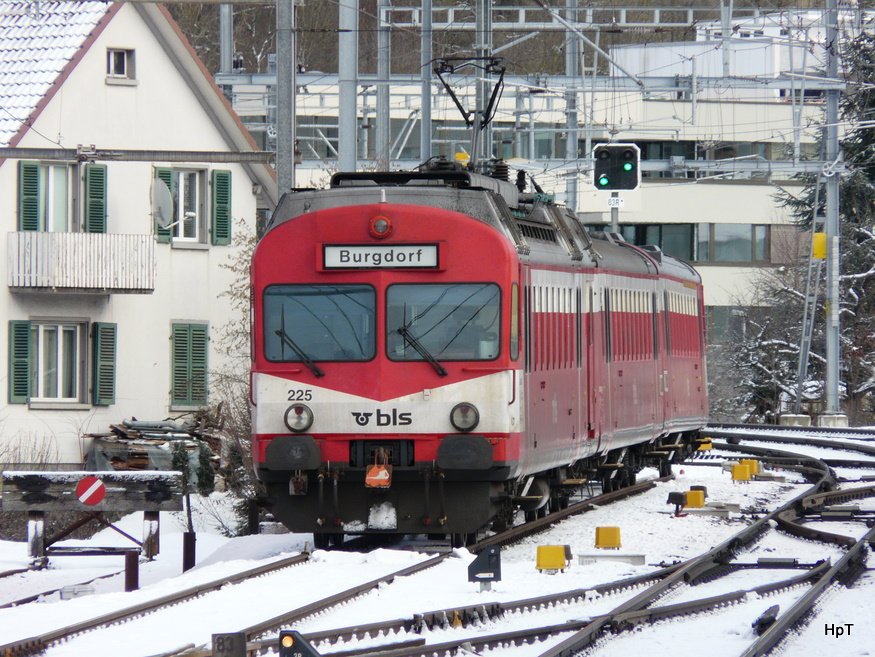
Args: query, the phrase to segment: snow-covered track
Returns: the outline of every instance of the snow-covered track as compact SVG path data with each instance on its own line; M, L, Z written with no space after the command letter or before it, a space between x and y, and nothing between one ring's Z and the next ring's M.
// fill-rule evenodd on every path
M658 483L670 480L671 476L643 482L598 495L570 505L564 509L553 511L544 516L486 538L469 547L470 551L475 554L489 547L507 545L543 531L559 521L564 519L631 496L643 493L654 488Z
M875 441L875 429L852 427L821 427L778 425L748 424L734 423L713 423L707 425L702 431L702 435L713 435L717 436L722 432L729 432L737 434L744 434L752 438L760 434L771 434L789 436L796 434L825 436L848 440Z
M310 558L308 554L300 554L263 565L209 582L153 599L56 630L40 635L11 642L0 646L0 656L9 657L38 653L57 642L64 640L81 633L95 630L108 625L124 622L220 589L225 586L304 563Z
M468 650L477 651L509 644L518 645L569 635L561 645L568 649L543 654L571 655L584 649L592 641L617 628L630 624L632 619L661 618L732 604L751 593L763 595L774 590L805 586L829 567L825 562L805 566L805 572L769 584L677 605L648 608L669 592L706 577L713 571L725 570L735 555L771 529L771 522L779 511L789 508L804 496L831 486L834 482L826 465L816 459L783 453L783 466L801 471L814 485L789 502L728 538L716 548L686 562L643 576L545 596L535 599L472 605L415 614L408 618L327 630L305 634L322 654L346 657L365 654L378 654L382 657L417 657ZM580 620L534 626L542 609L579 605L582 611L568 614L584 613L589 601L607 593L624 593L622 602L608 613ZM436 629L473 627L486 622L495 623L495 631L484 635L481 628L473 637L470 632L456 640L427 643L415 633ZM333 652L325 649L337 642L376 636L384 637L382 644ZM531 617L533 627L501 632L501 619L512 613ZM250 645L251 649L264 651L276 646L276 638L266 638ZM385 644L385 637L397 635L397 643ZM187 653L199 657L210 655L209 651ZM556 522L556 514L552 514L545 521ZM774 569L776 565L764 563L761 567ZM757 567L748 563L740 567ZM593 498L583 504L596 502Z
M54 595L62 593L63 590L70 587L87 586L92 584L98 581L124 575L125 571L123 569L92 578L88 580L78 582L71 584L66 584L63 586L45 590L35 593L1 604L0 609L15 607L46 599ZM16 573L28 572L31 568L13 572Z
M806 537L849 545L847 552L827 571L814 583L810 590L785 611L777 619L741 657L760 657L767 654L787 637L788 632L812 612L818 599L831 587L837 584L848 586L865 570L867 554L875 545L875 527L871 528L858 540L828 532L818 531L799 522L806 511L827 507L829 502L844 502L849 500L875 496L875 486L867 489L856 489L852 491L836 491L808 496L802 500L800 504L784 511L779 519L783 527L791 531L798 531Z

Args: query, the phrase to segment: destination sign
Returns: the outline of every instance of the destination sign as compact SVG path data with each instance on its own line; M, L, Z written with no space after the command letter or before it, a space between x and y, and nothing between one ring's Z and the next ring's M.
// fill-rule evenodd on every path
M372 245L324 245L323 250L324 256L323 261L325 269L399 268L438 268L438 248L436 244L414 245L380 244Z

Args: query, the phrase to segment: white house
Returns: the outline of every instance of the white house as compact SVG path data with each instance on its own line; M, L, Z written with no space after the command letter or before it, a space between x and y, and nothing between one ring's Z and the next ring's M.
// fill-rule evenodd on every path
M223 266L234 256L233 233L254 230L257 214L276 205L276 183L270 166L253 158L216 155L257 151L257 147L167 11L158 5L134 3L4 1L0 6L0 224L6 241L0 292L0 337L3 362L0 366L0 463L32 463L50 459L69 464L81 463L88 446L82 436L133 416L143 420L161 419L201 408L210 402L210 373L224 359L215 337L232 316L229 300L223 296L233 277Z

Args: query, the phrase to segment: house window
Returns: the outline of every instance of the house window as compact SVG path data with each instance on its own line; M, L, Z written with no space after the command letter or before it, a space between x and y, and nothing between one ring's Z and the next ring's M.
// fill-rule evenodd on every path
M231 171L216 170L210 171L209 182L210 196L207 192L207 172L199 169L157 167L155 171L154 185L158 186L154 198L153 215L155 219L155 231L159 242L172 242L182 244L206 244L209 236L213 245L226 245L231 243Z
M79 402L80 398L82 368L81 357L81 336L85 333L81 324L33 322L31 326L31 342L34 347L34 356L31 360L31 401L50 401Z
M72 320L44 320L16 321L9 321L9 403L49 402L54 403L84 403L88 394L87 377L91 371L91 398L94 405L114 404L116 344L116 324L94 323ZM89 328L91 328L91 339L89 347ZM92 359L89 371L89 355Z
M84 166L84 184L80 185L77 175L78 168L68 163L19 161L18 212L18 231L70 232L80 230L77 218L84 217L84 229L88 232L106 232L107 169L105 165L91 163Z
M20 214L20 224L26 224L29 230L56 232L70 231L72 210L71 195L71 166L67 164L30 163L28 169L20 181L20 196L27 206Z
M173 240L197 242L201 241L202 233L200 226L202 216L201 205L201 173L196 171L174 171L176 186L176 193L174 197L174 223L172 231Z
M134 50L130 49L107 48L107 58L106 75L108 80L135 80L135 67Z
M208 325L199 323L173 323L171 334L171 407L181 409L201 407L207 405L207 383Z

